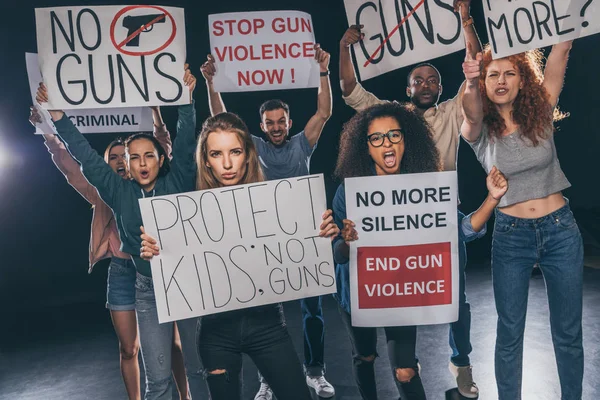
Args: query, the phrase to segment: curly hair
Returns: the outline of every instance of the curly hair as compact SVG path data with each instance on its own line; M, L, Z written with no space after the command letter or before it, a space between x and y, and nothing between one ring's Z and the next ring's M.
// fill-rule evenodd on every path
M553 122L562 119L567 116L556 108L553 109L549 99L549 94L543 85L544 75L542 67L544 56L540 49L536 49L509 56L505 58L512 63L520 74L523 84L513 104L512 111L512 117L514 121L520 128L521 135L525 136L535 145L539 144L539 139L546 139L549 133L553 131ZM492 60L491 46L489 44L484 47L483 56L483 70L479 80L484 112L484 121L493 137L499 137L506 128L505 120L499 113L495 105L487 96L485 82L488 68Z
M433 172L441 170L440 156L433 140L429 126L422 117L415 112L412 104L393 102L373 106L356 114L344 125L340 140L340 147L335 172L335 176L341 179L352 177L373 176L373 161L369 153L367 135L370 124L376 119L388 117L394 118L398 122L404 133L404 153L400 163L399 173L410 173Z

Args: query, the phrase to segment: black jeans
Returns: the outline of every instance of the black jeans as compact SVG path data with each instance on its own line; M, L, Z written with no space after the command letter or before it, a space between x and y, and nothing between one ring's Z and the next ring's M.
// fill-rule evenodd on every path
M425 400L426 398L418 370L418 361L415 356L417 331L416 325L406 327L384 327L387 343L388 354L394 380L400 393L404 392L405 400ZM352 327L350 314L338 306L343 322L349 336L353 350L353 374L363 400L378 400L377 394L374 367L374 362L377 355L377 328ZM416 374L409 382L399 382L396 377L396 370L405 368L413 368ZM373 361L364 360L373 356Z
M310 400L311 398L300 363L287 329L281 304L277 304L227 312L208 316L202 318L198 339L198 351L204 367L211 398L215 400L234 400L241 399L241 373L243 352L249 356L269 383L278 400ZM210 374L216 370L225 370L225 374Z

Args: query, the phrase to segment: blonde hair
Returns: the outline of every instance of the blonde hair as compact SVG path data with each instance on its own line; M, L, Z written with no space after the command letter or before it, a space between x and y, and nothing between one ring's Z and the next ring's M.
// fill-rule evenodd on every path
M246 158L247 167L244 175L238 184L244 184L264 181L265 179L263 172L258 159L258 155L248 129L246 125L240 117L235 114L226 112L210 117L203 123L199 137L195 155L198 170L196 181L196 189L199 190L216 188L224 186L215 178L212 169L207 166L208 155L207 152L207 140L210 134L214 132L221 131L232 132L236 134L243 145Z

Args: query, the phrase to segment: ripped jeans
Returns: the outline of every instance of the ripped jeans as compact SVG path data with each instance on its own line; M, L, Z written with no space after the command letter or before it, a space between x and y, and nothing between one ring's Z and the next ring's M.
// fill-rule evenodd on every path
M418 370L418 362L415 355L416 349L417 326L405 326L403 327L385 327L388 355L392 371L392 375L400 394L404 394L403 400L425 400L426 398L424 390ZM353 354L353 374L363 400L378 400L377 394L374 365L377 355L377 328L363 327L354 327L351 323L351 315L339 305L338 308L344 325L351 341ZM408 382L401 382L397 379L396 370L412 368L416 373Z
M202 320L200 332L197 340L200 357L205 368L205 375L212 400L241 400L241 384L242 354L246 354L250 357L269 384L278 400L312 400L306 383L303 369L288 332L281 304L268 305L204 316ZM225 373L213 373L223 369Z
M139 329L141 349L146 381L145 400L171 400L173 390L171 353L173 341L173 322L159 324L152 278L137 273L136 282L136 311ZM186 371L190 392L196 399L200 400L201 385L203 385L201 365L196 350L195 342L198 326L198 317L189 319L177 321L177 325L180 335Z

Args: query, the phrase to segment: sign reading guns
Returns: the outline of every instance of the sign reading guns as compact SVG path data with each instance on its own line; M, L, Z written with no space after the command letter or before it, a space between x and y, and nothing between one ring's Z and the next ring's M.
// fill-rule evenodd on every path
M326 208L325 188L322 174L302 177L143 199L139 203L146 231L159 241L160 253L151 263L159 319L160 323L238 309L333 293L336 291L334 266L330 239L318 237L321 217Z
M492 46L493 58L500 58L519 53L532 49L543 47L565 41L594 34L600 32L600 0L484 0L484 9L489 40Z
M183 83L185 56L185 36L184 13L182 8L151 6L95 6L91 7L64 7L35 9L39 61L43 77L49 92L48 109L101 108L185 104L190 102L189 94Z

